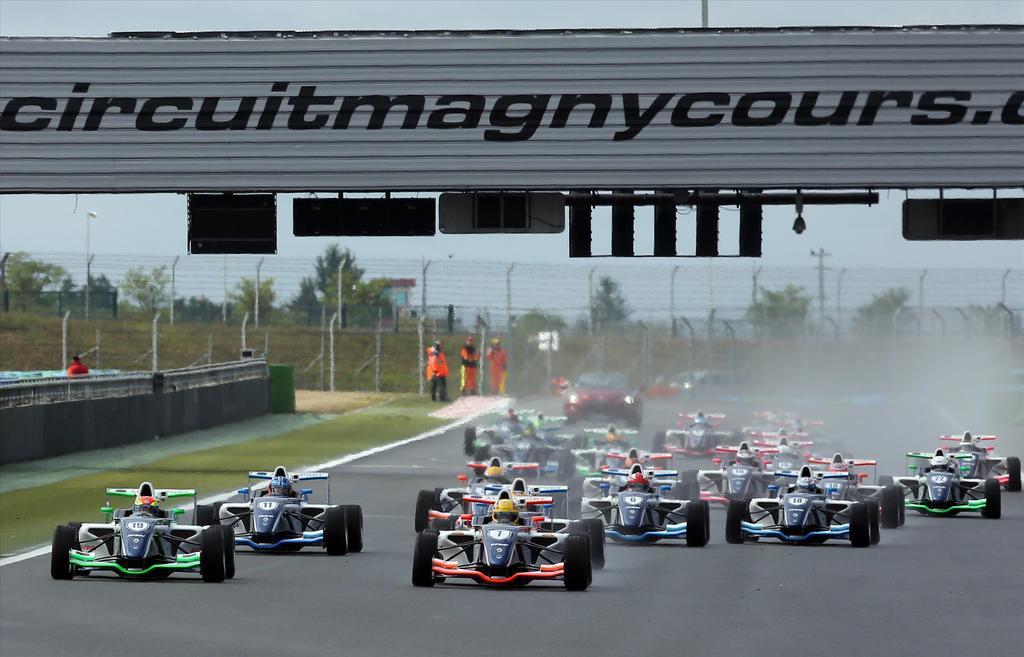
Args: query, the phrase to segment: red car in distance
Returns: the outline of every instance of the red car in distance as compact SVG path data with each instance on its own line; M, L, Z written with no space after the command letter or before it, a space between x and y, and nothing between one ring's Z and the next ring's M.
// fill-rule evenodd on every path
M616 373L597 372L581 374L570 387L564 403L564 413L567 418L567 423L598 417L622 421L632 426L640 426L642 419L643 402L640 396L641 392L624 374Z

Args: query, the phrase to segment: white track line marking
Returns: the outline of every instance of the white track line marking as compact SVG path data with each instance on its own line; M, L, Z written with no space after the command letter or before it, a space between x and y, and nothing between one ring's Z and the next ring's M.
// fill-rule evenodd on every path
M298 470L308 470L317 471L329 469L400 447L438 436L482 416L500 409L508 405L508 399L502 398L501 400L476 413L459 419L429 431L408 438L343 456L323 463L300 467ZM0 568L50 553L50 545L43 545L24 552L0 559ZM238 494L236 490L205 497L198 500L198 504L211 504L215 502L225 501ZM254 489L265 484L258 484L251 487ZM187 509L192 508L191 504L181 508Z

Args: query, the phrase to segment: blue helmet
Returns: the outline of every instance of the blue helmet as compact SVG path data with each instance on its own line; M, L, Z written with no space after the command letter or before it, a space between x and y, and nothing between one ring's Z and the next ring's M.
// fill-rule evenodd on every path
M270 494L276 496L290 496L292 493L292 487L288 478L284 476L276 476L271 479L270 486Z

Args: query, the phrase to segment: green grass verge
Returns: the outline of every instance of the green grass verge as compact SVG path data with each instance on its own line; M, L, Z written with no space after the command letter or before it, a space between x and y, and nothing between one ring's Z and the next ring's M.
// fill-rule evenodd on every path
M272 468L277 465L293 467L321 462L414 435L440 426L447 421L427 416L438 405L417 398L400 397L388 403L276 436L166 458L135 467L121 469L114 466L109 471L80 476L57 483L0 494L0 554L7 554L48 541L55 526L72 521L99 521L102 517L98 510L105 499L105 487L134 486L145 480L159 487L197 488L200 497L242 486L247 470Z

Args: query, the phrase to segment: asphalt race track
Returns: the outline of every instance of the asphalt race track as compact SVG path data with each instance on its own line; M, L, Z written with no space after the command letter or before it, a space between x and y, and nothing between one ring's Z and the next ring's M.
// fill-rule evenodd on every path
M965 654L1020 655L1024 599L1024 495L1004 493L1002 520L985 520L973 515L938 520L909 513L904 528L883 531L880 545L860 550L838 543L815 546L787 546L773 542L732 546L724 542L724 511L712 510L711 543L703 549L661 544L650 546L607 546L607 569L595 572L591 590L571 594L555 584L534 584L518 590L494 590L466 583L419 590L409 583L414 534L411 514L418 489L456 484L455 475L462 471L461 430L345 465L334 472L335 501L362 503L365 515L365 552L333 558L318 550L278 556L239 552L237 579L221 584L204 584L195 574L150 583L98 575L66 582L50 580L47 555L0 568L0 654L4 657L142 655L148 657L202 655L253 657L274 654L290 657L432 655L451 657L512 652L551 655L671 654L688 656L819 654L834 656ZM903 450L935 448L935 435L956 429L933 408L904 401L824 415L831 436L857 451L848 456L880 458L880 473L903 472ZM641 445L679 409L648 405ZM1004 453L1019 453L1019 441L997 442Z

